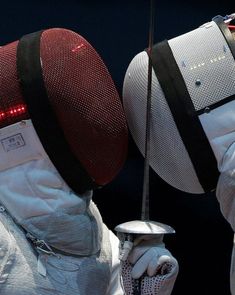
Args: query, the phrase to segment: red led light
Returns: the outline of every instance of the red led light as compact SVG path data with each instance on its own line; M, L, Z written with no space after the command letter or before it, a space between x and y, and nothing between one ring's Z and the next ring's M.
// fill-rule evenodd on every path
M19 105L15 107L7 110L3 111L0 112L0 120L2 120L8 117L16 117L25 113L26 111L26 106L22 105Z
M234 30L235 28L235 26L233 25L228 25L228 27L230 30Z
M78 45L72 49L72 52L76 52L80 50L82 48L86 46L82 43Z

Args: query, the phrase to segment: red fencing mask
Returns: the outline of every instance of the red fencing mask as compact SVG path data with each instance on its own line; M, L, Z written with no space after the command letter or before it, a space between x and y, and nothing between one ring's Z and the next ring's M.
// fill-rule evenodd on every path
M128 139L126 122L120 99L111 77L102 60L95 50L83 37L72 31L65 29L56 28L42 31L23 36L20 40L4 46L0 48L0 128L25 119L31 119L35 129L46 152L62 177L75 192L82 193L90 189L105 185L115 177L124 163L126 156Z

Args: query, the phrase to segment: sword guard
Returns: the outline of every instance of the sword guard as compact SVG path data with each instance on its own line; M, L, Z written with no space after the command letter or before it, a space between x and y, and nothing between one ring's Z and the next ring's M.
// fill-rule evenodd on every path
M134 221L129 221L118 225L115 227L115 231L119 233L128 234L149 234L158 235L167 234L171 234L175 233L175 230L170 226L160 222L152 221L132 220Z

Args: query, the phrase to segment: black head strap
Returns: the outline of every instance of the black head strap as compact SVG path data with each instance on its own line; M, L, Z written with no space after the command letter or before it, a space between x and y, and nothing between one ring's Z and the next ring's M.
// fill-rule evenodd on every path
M211 191L215 189L217 183L219 172L218 172L216 159L201 124L191 99L185 83L174 57L170 47L167 41L156 44L153 48L151 58L154 71L157 77L166 99L181 137L184 144L187 150L199 181L205 192Z
M23 36L19 41L17 49L17 70L23 95L26 102L31 119L42 144L49 157L62 177L72 190L79 194L96 187L95 182L90 177L81 164L71 151L51 105L47 95L47 91L44 84L40 59L40 42L42 31Z

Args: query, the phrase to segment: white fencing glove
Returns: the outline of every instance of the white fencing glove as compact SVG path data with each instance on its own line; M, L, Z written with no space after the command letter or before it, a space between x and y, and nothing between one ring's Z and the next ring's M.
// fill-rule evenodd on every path
M178 262L166 248L162 241L163 235L154 236L152 235L140 235L134 242L133 248L127 258L127 260L122 262L122 275L123 283L126 295L140 294L143 295L167 295L171 294L178 272Z

